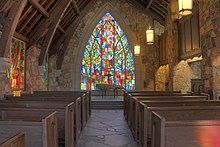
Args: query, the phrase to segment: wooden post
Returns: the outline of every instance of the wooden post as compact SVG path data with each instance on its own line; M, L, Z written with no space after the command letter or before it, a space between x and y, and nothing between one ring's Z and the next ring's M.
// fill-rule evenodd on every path
M27 4L27 0L22 0L18 1L15 1L9 13L4 26L3 28L2 35L0 39L0 57L8 57L10 49L12 39L15 32L15 30L19 21L19 19L26 4Z

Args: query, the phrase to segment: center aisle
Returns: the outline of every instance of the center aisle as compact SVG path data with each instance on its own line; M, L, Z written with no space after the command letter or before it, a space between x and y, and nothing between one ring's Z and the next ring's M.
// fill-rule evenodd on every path
M77 147L136 147L136 143L134 141L125 119L123 115L123 110L92 110L92 115L83 131L80 138L77 143Z

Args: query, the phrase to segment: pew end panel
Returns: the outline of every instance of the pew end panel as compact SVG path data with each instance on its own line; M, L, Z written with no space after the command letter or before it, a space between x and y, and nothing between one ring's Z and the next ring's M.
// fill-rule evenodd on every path
M25 147L25 137L24 133L20 133L16 135L6 141L1 144L0 143L0 147Z
M44 147L58 147L58 127L57 112L55 112L45 118L42 123L43 123L43 137L44 135L43 143Z
M74 125L75 120L74 115L75 109L74 111L75 103L73 102L67 105L69 106L66 106L65 111L66 111L65 114L65 146L70 147L74 147L74 141L75 133L74 135L75 131L74 133L75 123Z
M165 144L165 118L164 118L160 115L155 112L152 112L152 115L151 120L152 118L151 129L152 127L151 132L152 137L151 140L151 147L166 147Z

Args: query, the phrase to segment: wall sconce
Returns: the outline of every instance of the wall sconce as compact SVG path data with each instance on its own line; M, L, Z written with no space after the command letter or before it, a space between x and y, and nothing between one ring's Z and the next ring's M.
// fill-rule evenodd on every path
M140 46L139 45L135 45L134 48L134 54L135 56L139 56L140 54Z

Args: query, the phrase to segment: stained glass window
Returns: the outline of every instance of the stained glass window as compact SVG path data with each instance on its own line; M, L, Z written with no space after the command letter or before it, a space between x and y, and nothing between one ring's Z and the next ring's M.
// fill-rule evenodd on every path
M106 13L98 23L89 39L88 43L84 52L83 57L81 69L81 90L96 90L96 84L113 84L122 86L128 90L134 90L135 86L135 72L133 56L129 43L128 39L123 31L115 20L110 13Z
M25 63L25 43L17 39L13 38L12 41L10 53L10 57L12 65L11 64L10 75L10 87L12 92L14 92L24 90L24 73L25 67L24 69Z

